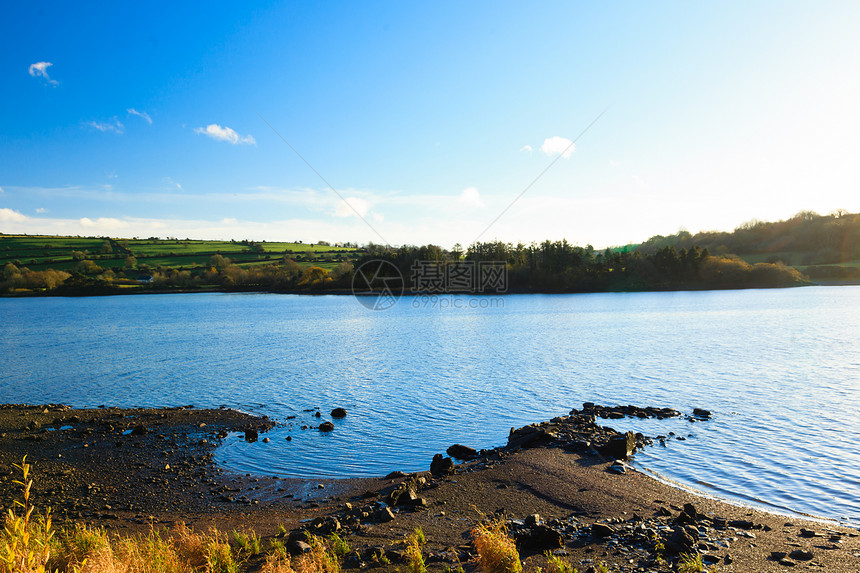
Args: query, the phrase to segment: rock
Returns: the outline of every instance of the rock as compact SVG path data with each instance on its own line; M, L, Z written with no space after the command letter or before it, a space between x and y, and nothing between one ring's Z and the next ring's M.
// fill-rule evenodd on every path
M627 432L623 435L611 437L607 444L600 449L601 453L609 457L620 460L624 460L628 459L635 449L636 445L635 436L633 432Z
M815 532L816 531L806 529L802 527L798 535L803 538L813 538L819 536L821 536Z
M148 433L149 431L145 426L141 425L136 425L132 430L131 434L134 435L144 435Z
M779 561L786 557L787 557L788 553L784 551L772 551L770 555L770 559L777 561Z
M379 509L375 511L372 517L374 521L378 522L383 523L389 522L395 519L395 515L391 509L391 508L386 506Z
M703 419L709 419L712 417L712 413L708 410L697 408L693 408L693 416Z
M592 534L596 537L607 537L616 533L616 529L607 524L599 523L594 523L592 526Z
M752 529L756 526L752 521L746 520L731 520L726 524L731 527L744 530L748 530Z
M446 452L451 457L463 460L467 460L472 458L477 455L477 451L473 448L459 444L454 444L447 449Z
M319 427L319 431L324 432L329 432L334 430L334 425L331 421L327 421L322 423Z
M621 462L617 461L610 466L606 469L611 473L620 474L625 474L627 470L625 465Z
M788 556L792 559L799 561L809 561L813 559L814 555L812 551L806 551L798 549L791 552Z
M256 429L245 429L244 438L247 442L253 442L257 441L259 433Z
M532 526L517 537L517 544L525 549L538 550L543 550L561 548L564 544L564 540L562 535L558 531L548 526L539 524Z
M343 418L347 416L347 412L344 408L338 407L332 410L330 414L332 418L338 419Z
M454 466L453 461L450 457L445 457L440 454L436 454L433 458L430 468L431 473L435 476L444 476L453 473Z
M264 444L265 443L269 443L270 442L270 438L267 437L262 440Z
M403 472L398 470L391 472L384 477L384 479L396 479L405 477L407 475Z
M310 545L304 541L296 540L292 540L288 543L288 547L291 552L300 554L309 553L313 550Z
M315 412L314 416L318 418L322 417L321 416L321 414L318 410L317 412Z
M687 503L683 505L683 509L679 515L675 520L675 523L680 524L690 524L694 523L698 520L699 516L697 509L691 503Z
M671 532L664 536L664 546L669 553L674 554L689 553L696 545L696 540L687 529L677 526L675 526Z
M537 526L541 523L540 514L533 514L525 517L525 525L531 527Z
M530 425L512 431L509 436L507 448L523 448L534 447L543 443L549 442L557 438L557 434L552 427L546 428Z

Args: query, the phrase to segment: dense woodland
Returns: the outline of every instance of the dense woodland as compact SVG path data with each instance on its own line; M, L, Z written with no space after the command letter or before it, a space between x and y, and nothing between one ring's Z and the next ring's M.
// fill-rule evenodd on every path
M769 287L797 285L812 281L860 281L860 215L838 211L826 216L805 211L783 222L749 222L730 232L687 233L653 237L641 244L601 250L573 245L564 240L517 245L494 241L446 250L434 245L419 246L343 245L239 241L222 242L167 239L134 239L14 236L0 234L0 292L7 294L52 294L63 295L176 290L261 290L279 292L350 291L356 269L371 261L386 260L398 268L407 289L425 290L425 285L416 274L416 261L428 261L441 276L460 267L490 262L503 263L506 273L504 292L582 292ZM477 279L473 291L483 291Z

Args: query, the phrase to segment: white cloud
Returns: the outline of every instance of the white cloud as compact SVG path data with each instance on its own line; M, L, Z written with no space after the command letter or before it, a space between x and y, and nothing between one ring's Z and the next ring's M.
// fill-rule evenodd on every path
M468 187L463 190L459 196L458 201L465 206L483 208L486 206L481 199L478 189L474 187Z
M128 227L127 223L115 218L100 217L94 220L85 217L78 220L81 226L87 229L114 230L122 229Z
M29 66L29 75L33 77L38 77L43 79L47 83L54 86L59 85L57 81L50 78L47 72L47 68L53 65L52 63L43 61L34 63Z
M124 130L124 126L115 116L111 121L107 122L92 121L84 122L84 125L91 127L101 132L114 132L118 134L122 134Z
M150 116L145 112L139 111L134 108L128 108L127 111L128 114L137 116L145 120L148 124L152 125L153 122Z
M181 184L175 181L170 177L165 177L164 180L168 185L180 191L184 189L183 188Z
M0 187L0 194L4 193L4 191L2 187Z
M524 152L526 152L530 154L533 152L533 149L531 145L523 145L525 146L521 147L519 151Z
M238 222L236 218L225 218L221 220L221 223L230 225L234 225Z
M228 127L222 127L216 124L210 124L204 128L196 128L194 133L202 134L219 141L224 141L233 144L247 144L256 145L256 141L251 134L241 137L232 129Z
M617 167L621 165L621 161L611 160L610 159L609 164L612 167Z
M8 208L0 208L0 222L6 222L17 223L26 222L29 218L19 212L13 210Z
M356 197L347 197L343 200L338 202L335 207L334 215L338 217L345 217L358 216L364 218L369 210L371 205L370 202L364 199Z
M565 159L570 157L575 150L575 144L569 139L558 136L552 136L554 137L547 138L539 149L544 153L551 156L554 155L559 154Z
M49 211L45 208L37 208L36 211L36 213L41 214L47 213Z

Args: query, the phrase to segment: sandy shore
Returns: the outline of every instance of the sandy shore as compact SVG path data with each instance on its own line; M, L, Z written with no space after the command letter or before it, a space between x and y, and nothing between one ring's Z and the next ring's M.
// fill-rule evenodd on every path
M13 466L25 455L33 465L34 501L40 507L51 506L60 524L83 520L123 531L185 522L193 527L250 528L265 537L275 535L280 524L290 531L307 528L321 534L337 529L357 552L345 564L346 568L373 567L372 554L387 553L390 563L379 570L395 570L406 536L418 526L427 534L428 568L440 570L462 564L469 570L471 530L484 516L503 515L509 519L527 565L542 566L544 550L563 554L582 573L604 561L618 571L672 571L679 551L699 551L717 571L763 571L812 570L842 572L860 572L860 539L856 530L829 523L775 515L690 494L629 469L622 473L611 470L614 460L574 440L560 448L560 435L575 435L582 420L555 420L527 431L541 439L511 440L514 447L490 451L446 471L365 479L329 480L278 479L232 474L212 464L212 451L228 431L258 432L261 441L274 422L227 409L201 410L188 408L71 410L66 407L5 405L0 410L0 504L7 508L17 496ZM664 547L655 551L658 539Z

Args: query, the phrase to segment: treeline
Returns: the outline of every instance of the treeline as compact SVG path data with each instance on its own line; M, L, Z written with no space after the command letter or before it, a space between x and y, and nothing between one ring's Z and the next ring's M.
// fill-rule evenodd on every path
M464 253L444 250L436 246L407 246L395 249L370 244L363 259L358 261L357 266L378 259L389 261L398 268L408 289L424 290L428 283L425 276L426 270L420 261L434 261L443 277L464 262L474 264L470 271L474 273L474 292L490 292L495 289L484 288L478 268L479 263L503 262L506 270L506 291L511 292L585 292L778 287L802 284L804 279L800 272L779 262L750 264L734 256L716 256L698 246L677 249L673 246L664 246L651 252L615 250L596 251L592 246L579 247L562 240L515 245L498 241L472 244Z
M787 265L800 266L834 264L860 259L860 214L851 214L838 209L829 215L820 215L811 211L803 211L788 220L773 222L751 221L740 226L731 232L703 232L693 235L685 231L669 236L655 236L635 248L644 254L652 254L665 247L672 247L678 250L699 246L716 255L734 254L739 255L768 255L767 262L781 262Z
M168 290L311 291L350 288L353 265L346 260L330 271L317 266L303 266L286 256L276 264L259 265L244 267L235 264L227 257L217 254L212 256L208 267L199 269L158 268L145 275L138 270L117 271L100 267L91 260L82 260L69 272L53 270L37 271L7 263L0 274L0 293L37 293L61 295L106 294L127 291L133 286L135 292L150 290L163 291Z

